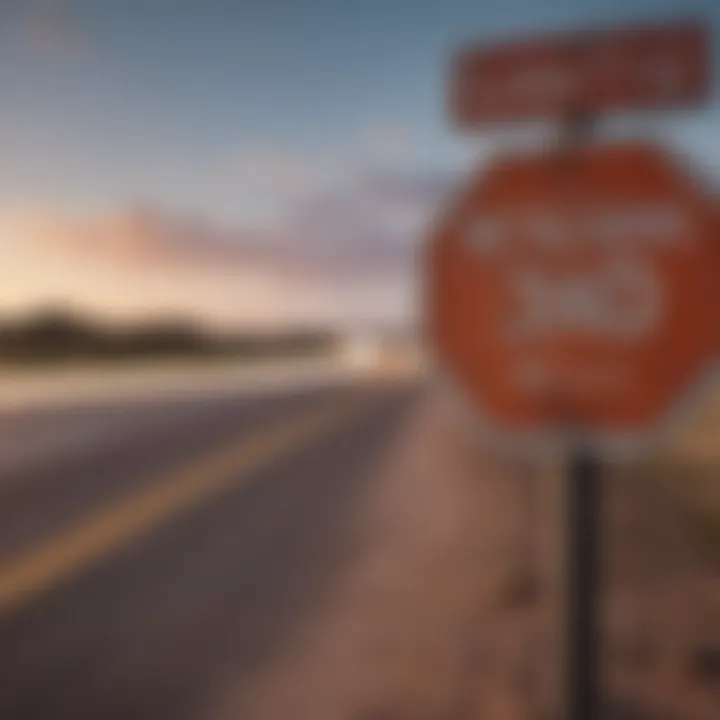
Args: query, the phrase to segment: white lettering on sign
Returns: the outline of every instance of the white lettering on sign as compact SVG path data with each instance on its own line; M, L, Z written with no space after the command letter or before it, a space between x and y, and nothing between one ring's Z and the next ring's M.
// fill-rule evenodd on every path
M535 68L529 68L523 73L516 76L513 83L507 88L510 95L529 95L535 97L551 97L559 101L569 98L577 91L579 78L574 74L570 68L558 67L541 67Z
M632 246L679 247L686 245L691 228L688 216L681 208L655 205L638 205L627 207L595 208L590 211L561 214L545 208L520 210L508 215L487 215L474 219L470 224L466 235L469 246L478 253L485 254L498 250L508 243L533 246L540 249L558 249L586 242L603 247L625 250Z
M487 254L498 247L502 239L504 233L504 229L501 222L493 218L485 217L477 220L471 227L471 244L474 250L478 252Z
M508 331L514 341L521 342L544 339L554 334L570 332L581 332L600 335L607 339L624 342L634 342L646 337L659 326L664 308L663 292L656 274L647 264L616 259L592 271L578 272L561 277L553 276L537 268L527 267L516 270L507 279L517 303L517 312L510 320Z
M683 68L672 58L663 58L661 57L643 67L643 74L646 78L650 87L654 88L659 95L669 98L674 97L681 89L684 83Z
M513 368L512 378L516 387L526 393L549 393L560 390L577 394L604 392L620 392L631 386L637 380L626 368L617 365L580 368L565 368L560 372L540 361L523 358Z

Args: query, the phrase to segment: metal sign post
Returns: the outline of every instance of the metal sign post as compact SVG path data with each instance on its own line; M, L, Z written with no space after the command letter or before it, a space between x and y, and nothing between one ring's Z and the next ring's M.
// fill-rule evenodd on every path
M599 598L601 561L601 464L597 457L587 451L577 450L570 455L566 476L566 496L567 536L566 549L567 569L565 683L567 720L596 720L601 717L601 696L599 684L600 644L600 605Z
M577 446L570 448L565 475L565 551L566 573L565 611L566 615L564 667L565 683L565 708L567 720L599 720L602 713L601 665L601 605L600 601L602 557L602 464L597 454L586 448ZM579 113L567 117L560 140L562 150L589 143L594 135L595 119L591 114Z

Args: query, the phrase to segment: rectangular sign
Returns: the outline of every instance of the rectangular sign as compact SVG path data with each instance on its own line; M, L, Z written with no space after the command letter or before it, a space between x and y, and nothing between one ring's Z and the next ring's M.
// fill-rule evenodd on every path
M486 47L469 48L458 56L452 70L448 101L450 114L454 122L462 128L505 121L561 117L573 113L597 113L623 109L654 109L695 106L703 103L709 95L710 83L709 32L694 21L547 36Z

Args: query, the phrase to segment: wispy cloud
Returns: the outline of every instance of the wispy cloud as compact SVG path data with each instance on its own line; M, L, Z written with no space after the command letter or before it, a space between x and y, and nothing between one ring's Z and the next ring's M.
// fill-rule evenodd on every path
M14 17L15 23L15 36L24 48L32 52L48 56L55 60L73 55L87 46L87 34L81 19L80 9L77 0L20 0L16 5Z
M204 218L165 211L151 205L111 215L80 217L49 211L0 216L0 234L9 252L22 246L24 254L44 258L40 265L24 264L23 297L27 303L34 296L46 298L48 285L58 284L50 269L41 272L38 267L54 256L76 279L58 289L58 293L91 307L95 304L136 309L184 306L188 311L225 322L397 322L411 319L414 276L414 251L423 239L426 224L455 178L439 170L425 172L371 163L345 171L342 179L328 184L326 170L295 157L269 153L257 155L251 176L286 200L271 224L222 227ZM98 277L113 278L98 288ZM143 296L137 287L153 288Z
M364 149L371 157L376 158L390 159L394 161L398 161L406 158L413 152L414 138L412 128L402 122L390 120L381 120L368 124L364 129L362 136L362 144Z

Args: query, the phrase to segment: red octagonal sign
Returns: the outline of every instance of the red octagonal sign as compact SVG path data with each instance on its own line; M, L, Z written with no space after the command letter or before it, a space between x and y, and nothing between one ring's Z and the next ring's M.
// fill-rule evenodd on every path
M676 407L700 377L712 373L720 341L720 254L707 199L693 182L660 148L645 144L622 144L502 160L473 178L442 218L428 246L428 330L439 363L483 415L500 429L537 438L539 431L582 433L593 442L635 439L654 427Z

